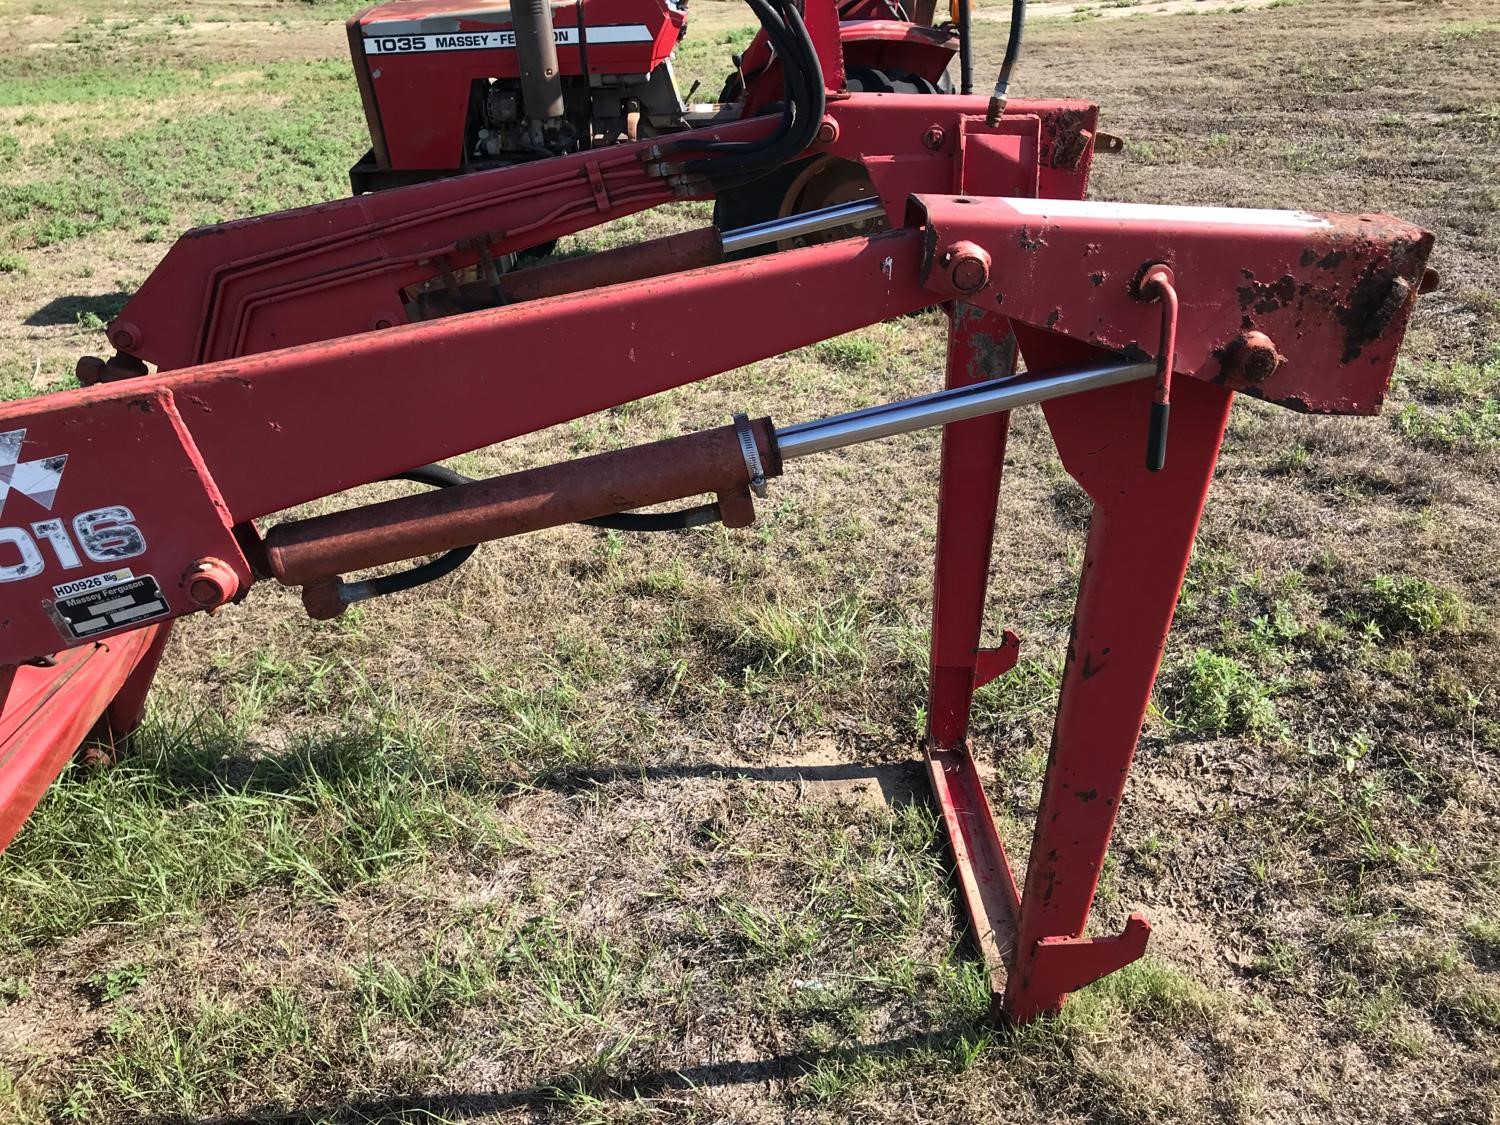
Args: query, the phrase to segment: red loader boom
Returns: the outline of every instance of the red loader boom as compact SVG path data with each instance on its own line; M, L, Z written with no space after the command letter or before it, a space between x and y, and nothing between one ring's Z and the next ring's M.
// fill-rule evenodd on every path
M636 529L752 521L754 498L799 457L923 426L943 424L928 718L924 749L975 940L991 972L997 1014L1019 1021L1059 1008L1067 993L1141 956L1150 926L1138 915L1116 936L1083 933L1234 395L1242 392L1304 412L1369 415L1379 411L1433 242L1426 232L1386 216L1083 202L1098 117L1091 104L952 97L842 92L816 61L839 52L832 0L808 0L806 21L787 4L756 8L782 48L786 110L189 232L108 330L121 355L80 365L91 386L0 406L4 490L0 532L0 659L8 690L0 717L0 839L7 841L90 729L118 737L134 726L172 620L243 600L261 580L300 585L313 616L429 579L460 561L471 544L579 519ZM983 608L1010 408L1040 402L1063 463L1095 503L1030 863L1020 885L1011 872L967 743L973 691L1015 664L1019 638L984 642ZM722 429L484 481L468 481L429 463L592 413L937 303L948 311L948 355L943 387L924 397L794 426L740 416ZM502 274L506 254L674 199L720 197L793 160L830 158L859 165L875 194L732 233L709 227L618 251ZM445 487L404 499L263 529L257 520L362 483L408 474ZM349 580L349 571L447 553L405 575ZM708 494L714 501L662 517L631 509ZM889 230L815 241L878 217ZM742 258L740 254L804 240L814 244Z

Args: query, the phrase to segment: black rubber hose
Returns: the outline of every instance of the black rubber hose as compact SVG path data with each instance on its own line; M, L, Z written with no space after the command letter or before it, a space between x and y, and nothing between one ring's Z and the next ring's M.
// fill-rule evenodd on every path
M654 532L677 531L719 522L722 518L717 504L707 504L691 508L662 513L619 513L581 521L587 525L605 529L634 532Z
M1008 89L1013 71L1021 51L1026 13L1026 0L1012 0L1007 46L995 87L994 97L1003 101L1008 95Z
M474 483L474 478L468 477L440 464L430 464L415 468L388 478L390 480L404 480L436 487L447 487L459 484Z
M432 582L447 576L468 560L476 549L476 544L448 551L429 561L403 571L366 580L364 584L368 587L371 596L381 596L406 591Z
M805 69L798 67L792 58L784 58L783 65L793 84L798 107L793 129L762 152L719 160L691 162L687 167L691 172L705 174L717 184L727 177L752 171L765 175L801 155L816 139L826 104L822 69L809 45ZM806 34L799 15L792 11L791 16L804 38Z
M780 9L785 21L784 32L774 37L782 58L784 86L794 121L790 130L784 130L752 152L745 152L715 160L690 161L685 167L690 173L708 175L717 182L727 173L769 172L801 154L815 140L825 107L825 97L823 73L802 17L795 7L788 6ZM750 0L753 6L759 1Z
M429 561L400 572L367 580L366 584L372 596L383 596L408 590L437 580L450 574L471 557L477 545L469 545L448 551ZM390 480L404 480L436 487L449 487L460 484L473 483L473 479L439 464L428 464L394 475Z
M959 41L960 81L960 94L971 95L973 91L973 74L970 0L958 0L958 22L957 29Z
M772 137L753 141L719 141L686 137L673 142L671 150L673 154L689 152L713 152L727 154L762 150L785 134L792 128L794 117L794 103L791 94L789 69L783 64L783 86L784 90L782 123L777 134ZM790 42L785 22L776 14L776 10L763 0L746 0L757 16L769 42L778 47L778 52L784 59L786 45Z

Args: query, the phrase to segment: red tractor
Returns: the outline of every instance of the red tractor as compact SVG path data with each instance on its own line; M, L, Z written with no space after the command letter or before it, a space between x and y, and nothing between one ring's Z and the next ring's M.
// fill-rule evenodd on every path
M679 90L673 73L673 53L689 27L688 0L570 0L550 6L543 0L455 4L450 0L392 0L356 14L346 26L372 147L349 173L356 194L755 117L784 98L784 70L764 29L738 57L716 103L693 103ZM841 0L837 35L841 53L822 60L826 76L854 93L953 93L946 71L960 47L960 28L945 29L911 21L896 0ZM869 177L855 161L811 158L792 162L753 186L718 197L717 224L725 230L866 197L874 192Z

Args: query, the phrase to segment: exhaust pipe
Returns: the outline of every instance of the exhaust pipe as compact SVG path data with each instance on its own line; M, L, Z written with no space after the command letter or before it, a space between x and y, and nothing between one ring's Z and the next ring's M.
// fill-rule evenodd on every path
M513 0L511 8L525 114L530 122L534 141L541 143L543 126L564 117L564 101L550 0Z

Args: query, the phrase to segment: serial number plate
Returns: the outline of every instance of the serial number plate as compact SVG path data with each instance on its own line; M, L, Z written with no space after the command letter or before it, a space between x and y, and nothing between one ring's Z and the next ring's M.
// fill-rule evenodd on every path
M58 599L52 605L53 615L60 628L71 640L83 640L93 635L137 624L168 615L170 610L154 576L146 575Z

